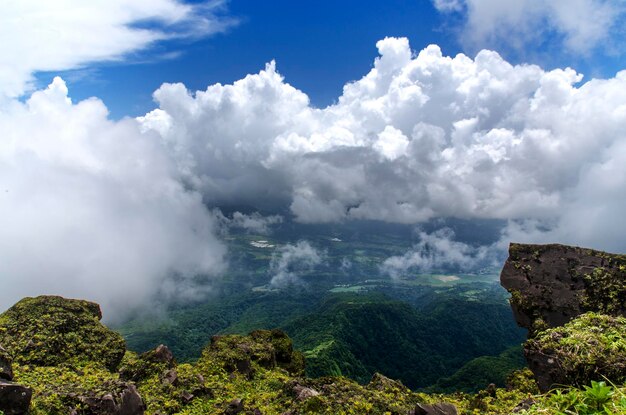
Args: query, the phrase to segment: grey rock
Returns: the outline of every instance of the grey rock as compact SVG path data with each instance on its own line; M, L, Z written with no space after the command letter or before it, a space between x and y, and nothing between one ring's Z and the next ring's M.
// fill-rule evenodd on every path
M224 413L226 415L235 415L240 413L244 411L244 409L243 400L239 399L233 399L228 405Z
M417 404L416 409L415 407L414 415L458 415L457 409L454 405L447 403L437 403L433 405L421 404Z
M12 364L11 366L12 361L7 351L0 345L0 379L11 381L13 379Z
M24 386L5 380L0 380L0 410L6 415L18 415L27 414L32 396L32 390Z
M539 245L511 243L509 249L509 256L501 272L500 279L501 285L512 294L511 305L517 324L529 330L529 337L533 336L535 331L547 327L539 327L537 323L550 327L561 326L586 311L597 311L606 313L608 299L594 292L592 281L589 277L597 269L602 268L605 272L622 279L625 273L620 268L626 261L626 257L594 250L557 244ZM615 307L611 307L610 315L626 315L626 285L615 293ZM585 301L585 298L593 298L593 301Z

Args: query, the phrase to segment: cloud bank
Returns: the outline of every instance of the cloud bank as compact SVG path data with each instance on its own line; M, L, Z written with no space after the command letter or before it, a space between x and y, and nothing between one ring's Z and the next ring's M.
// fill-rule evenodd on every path
M288 206L297 221L308 223L330 222L354 219L370 219L404 223L417 223L439 217L511 219L511 233L520 222L531 220L541 224L539 232L553 240L617 250L624 249L626 226L615 220L615 214L626 208L626 170L625 165L626 71L609 80L592 80L581 85L582 76L570 68L546 71L535 65L511 65L493 51L480 51L474 59L461 54L454 57L443 56L439 47L431 45L414 56L406 38L387 38L377 43L380 55L369 74L345 86L337 104L321 109L310 106L307 95L283 81L273 62L262 71L229 85L216 84L193 94L181 84L165 84L153 94L160 107L138 119L145 131L156 131L169 148L185 183L202 193L206 203L248 205L279 210Z
M0 310L27 295L52 294L89 298L101 303L108 319L116 318L135 308L146 304L156 296L173 300L196 298L210 287L206 282L224 270L225 247L215 235L215 220L202 201L202 196L182 183L178 169L155 134L143 133L135 120L109 121L105 105L96 98L72 104L64 81L57 77L47 89L35 92L25 102L15 99L32 90L34 75L40 71L58 71L85 67L97 62L123 60L163 40L204 37L225 30L237 22L223 15L224 1L214 0L190 4L175 0L138 1L46 2L25 0L4 3L0 17L0 222L0 277L3 287L0 297Z
M118 317L138 306L146 304L157 294L170 298L188 298L197 292L196 277L214 277L224 269L225 248L214 235L214 221L198 193L185 189L179 180L176 167L165 154L157 136L141 132L136 121L131 119L115 122L108 120L106 107L95 98L72 105L63 80L56 78L47 89L34 93L25 103L13 102L10 108L0 112L0 246L1 280L0 304L4 309L26 295L55 294L92 299L101 303L109 319Z

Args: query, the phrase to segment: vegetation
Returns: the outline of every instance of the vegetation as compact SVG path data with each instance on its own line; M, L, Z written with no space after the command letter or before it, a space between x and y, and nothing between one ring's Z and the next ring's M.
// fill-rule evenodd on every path
M449 394L426 394L413 391L402 383L377 373L364 385L341 376L313 378L302 377L305 361L285 333L279 330L259 330L246 335L223 335L214 337L195 363L177 363L166 348L160 347L142 354L126 352L118 370L91 353L100 337L88 335L94 331L106 336L114 334L96 320L93 307L56 297L22 303L17 314L14 309L0 316L0 329L6 335L18 316L24 327L34 327L34 318L55 329L48 334L54 338L62 338L68 344L61 321L89 322L74 327L73 335L85 338L80 357L77 352L61 362L31 359L29 350L23 350L19 341L11 341L6 349L18 363L14 364L15 381L32 388L34 392L31 408L32 415L79 413L106 413L106 404L123 400L124 394L136 387L143 400L148 415L165 414L193 415L232 413L230 407L248 414L407 414L419 404L452 402L463 415L489 415L517 413L524 415L547 414L626 414L626 387L598 379L577 387L568 386L540 395L528 369L517 371L509 375L503 388L490 387L472 394L457 391ZM581 360L600 362L601 355L595 354L595 349L620 353L624 350L623 340L625 319L588 313L557 331L553 329L543 333L534 341L553 351L554 356L564 356L562 363L572 362L574 369ZM340 307L345 315L372 305L364 298L354 297L352 303L335 299L332 307ZM454 374L459 378L479 376L472 368L484 359L479 358ZM519 349L511 349L497 357L502 360L519 358ZM40 353L49 354L58 347L54 342L42 343ZM610 365L617 366L626 359L608 355ZM320 354L334 345L332 340L316 351ZM381 301L372 303L381 317L388 311L380 311ZM406 307L388 299L392 310ZM73 308L75 316L71 320L66 313Z
M294 339L295 347L306 355L308 376L345 376L364 384L378 371L415 388L431 386L440 378L451 376L466 363L475 358L488 355L493 359L508 348L521 344L526 332L515 325L503 290L492 283L472 283L448 286L413 286L379 283L376 287L358 293L350 292L329 293L311 289L292 289L278 292L266 291L246 292L212 300L207 303L173 310L166 321L156 323L138 319L121 328L131 350L144 351L166 343L180 361L194 362L213 334L244 334L260 328L278 327ZM492 382L500 384L503 374L499 371L492 376L486 372L470 390L477 390Z
M41 366L54 366L62 364L79 365L96 362L112 370L116 369L124 354L125 344L121 336L103 326L99 321L101 317L100 309L97 304L81 300L71 300L53 296L42 296L34 298L25 298L17 303L0 316L0 343L10 354L15 364L31 364Z
M497 356L483 356L473 359L464 365L451 376L439 379L436 384L427 390L431 391L449 393L457 392L476 393L487 385L492 383L499 387L504 387L512 384L512 377L517 373L516 371L525 367L526 363L523 355L521 346L516 346L506 350ZM519 389L521 385L516 385L515 388Z
M502 288L469 275L465 281L421 275L394 282L362 278L335 285L331 273L324 271L319 280L279 292L258 284L262 276L235 277L222 288L230 293L206 304L179 305L166 310L167 320L150 323L137 317L122 328L126 339L142 353L127 351L123 337L101 324L99 307L94 303L57 297L26 298L0 316L0 351L11 357L15 382L32 388L31 414L113 414L119 406L145 405L147 415L245 414L252 415L351 414L406 415L415 412L417 404L452 403L461 415L548 414L561 415L626 414L626 318L615 316L624 306L621 256L602 261L603 266L577 277L585 284L584 296L574 298L595 311L583 314L560 327L550 328L538 317L523 348L530 367L525 369L520 346L525 333L515 326ZM521 302L532 312L534 299L513 291L512 303ZM248 261L267 261L267 252L244 251ZM358 259L366 271L374 262L364 255ZM369 240L369 252L379 252L376 244ZM542 253L537 251L532 260L539 261ZM170 342L174 353L161 344ZM281 329L259 330L269 325Z
M313 377L333 375L343 375L365 384L376 371L401 381L411 388L426 387L436 382L439 377L451 375L471 359L487 355L496 355L512 345L519 345L523 339L523 331L515 329L510 312L505 306L467 301L459 297L441 301L426 312L420 312L406 303L395 301L387 297L358 294L343 294L330 297L313 313L284 326L285 331L291 335L296 345L303 350L307 359L307 375ZM472 389L485 387L489 383L498 381L498 377L485 373L488 379L486 383L472 385Z
M608 415L626 414L626 387L617 387L613 385L608 385L603 381L598 382L592 381L590 386L586 385L581 389L574 388L564 389L557 389L548 394L541 396L531 408L523 412L524 415L547 414Z
M617 266L610 270L603 267L597 267L591 273L584 275L586 290L582 300L582 305L588 310L596 311L608 314L612 314L621 310L626 303L626 258L623 256L619 256L610 260L617 262Z
M545 330L526 343L527 355L540 355L544 365L550 369L545 371L550 383L555 384L582 386L587 384L591 381L598 381L609 378L613 381L622 381L626 375L626 317L615 317L589 312L582 315L561 327Z

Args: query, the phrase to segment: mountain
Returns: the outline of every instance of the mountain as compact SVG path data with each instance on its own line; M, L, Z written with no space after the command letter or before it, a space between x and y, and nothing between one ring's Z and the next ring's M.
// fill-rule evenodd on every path
M0 317L0 342L7 345L5 362L10 369L9 379L0 381L0 409L6 415L32 414L138 415L145 414L249 414L253 415L290 414L456 414L456 407L470 409L483 404L483 400L461 395L452 396L428 395L414 392L399 382L376 373L365 386L343 377L308 378L302 376L305 365L303 355L295 349L289 337L281 330L256 330L247 335L215 335L195 363L178 363L170 350L162 345L139 355L126 349L117 334L98 322L100 314L97 305L85 301L43 296L23 299ZM512 408L521 397L519 391L502 391L497 405ZM25 330L14 330L23 323ZM123 357L120 361L117 357L121 350ZM19 395L22 399L8 399Z
M381 296L345 295L328 298L315 312L297 319L283 327L308 359L307 372L308 376L344 375L365 384L375 372L381 372L413 388L426 387L436 382L438 378L450 375L471 359L486 355L497 355L507 348L522 343L525 332L515 327L509 309L500 303L480 303L456 297L439 301L427 310L419 311L407 304ZM484 384L475 386L482 388L493 381Z
M407 286L380 283L372 288L358 291L334 292L295 289L276 292L253 292L234 295L209 303L173 310L165 321L157 323L138 320L121 328L131 350L143 352L164 343L184 361L194 361L213 334L245 334L256 329L276 327L286 332L307 357L307 376L345 376L365 384L375 372L384 373L413 388L423 388L436 383L439 378L450 376L470 360L482 356L496 356L508 348L521 344L526 332L515 325L504 290L491 283L462 284L457 286ZM474 389L479 389L492 382L502 385L500 374L487 378L488 382L474 385Z

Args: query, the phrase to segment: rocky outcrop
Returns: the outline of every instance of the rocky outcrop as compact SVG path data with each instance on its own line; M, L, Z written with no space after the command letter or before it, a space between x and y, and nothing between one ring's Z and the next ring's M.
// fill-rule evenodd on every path
M612 315L626 315L626 256L606 253L594 250L557 244L541 245L518 244L512 243L509 248L509 256L500 275L501 285L512 294L511 304L516 321L521 326L529 329L529 337L546 328L561 326L582 313L588 311L594 311Z
M524 346L524 353L540 390L544 392L557 385L587 385L592 380L601 380L606 377L614 381L620 381L626 378L626 354L618 351L626 349L626 320L619 316L626 316L626 256L582 248L555 244L547 245L510 244L509 257L501 273L501 285L511 293L511 306L517 322L521 326L529 329L528 340Z
M293 375L301 375L304 371L304 356L299 352L294 350L292 341L282 330L257 330L252 332L247 336L233 335L213 336L209 346L203 351L203 355L200 361L219 361L229 373L237 372L249 378L253 378L255 371L253 362L259 366L266 369L282 368Z
M0 377L11 380L11 361L17 379L27 384L29 388L4 381L0 386L0 409L6 414L26 413L32 395L49 399L50 408L44 410L91 415L143 415L145 405L134 384L118 379L113 371L117 369L125 353L125 343L121 336L100 323L101 313L98 305L88 301L69 299L56 296L41 296L34 298L24 298L0 316L0 342L4 347L0 352ZM159 349L153 359L159 363L173 359L169 350ZM50 378L54 378L56 382L50 382Z
M145 406L143 401L136 388L133 384L120 384L121 388L120 392L109 392L102 395L96 394L90 394L79 396L66 397L66 399L71 398L77 403L76 408L83 408L80 413L85 413L92 415L143 415ZM77 414L79 413L75 408L73 412Z
M78 364L85 361L100 363L110 370L115 370L124 356L125 350L125 342L121 336L100 323L102 315L98 305L88 301L68 299L56 296L41 296L34 298L24 298L6 311L0 317L0 342L17 364L30 364L38 366L56 366L62 364Z
M375 372L370 381L367 385L367 388L385 392L392 391L406 391L409 389L401 383L401 381L393 380L377 372Z
M138 382L147 378L155 374L162 374L168 377L170 384L174 382L175 371L171 370L177 365L172 353L168 347L163 345L158 345L155 349L145 352L138 356L129 352L123 361L118 371L121 379L129 381Z

